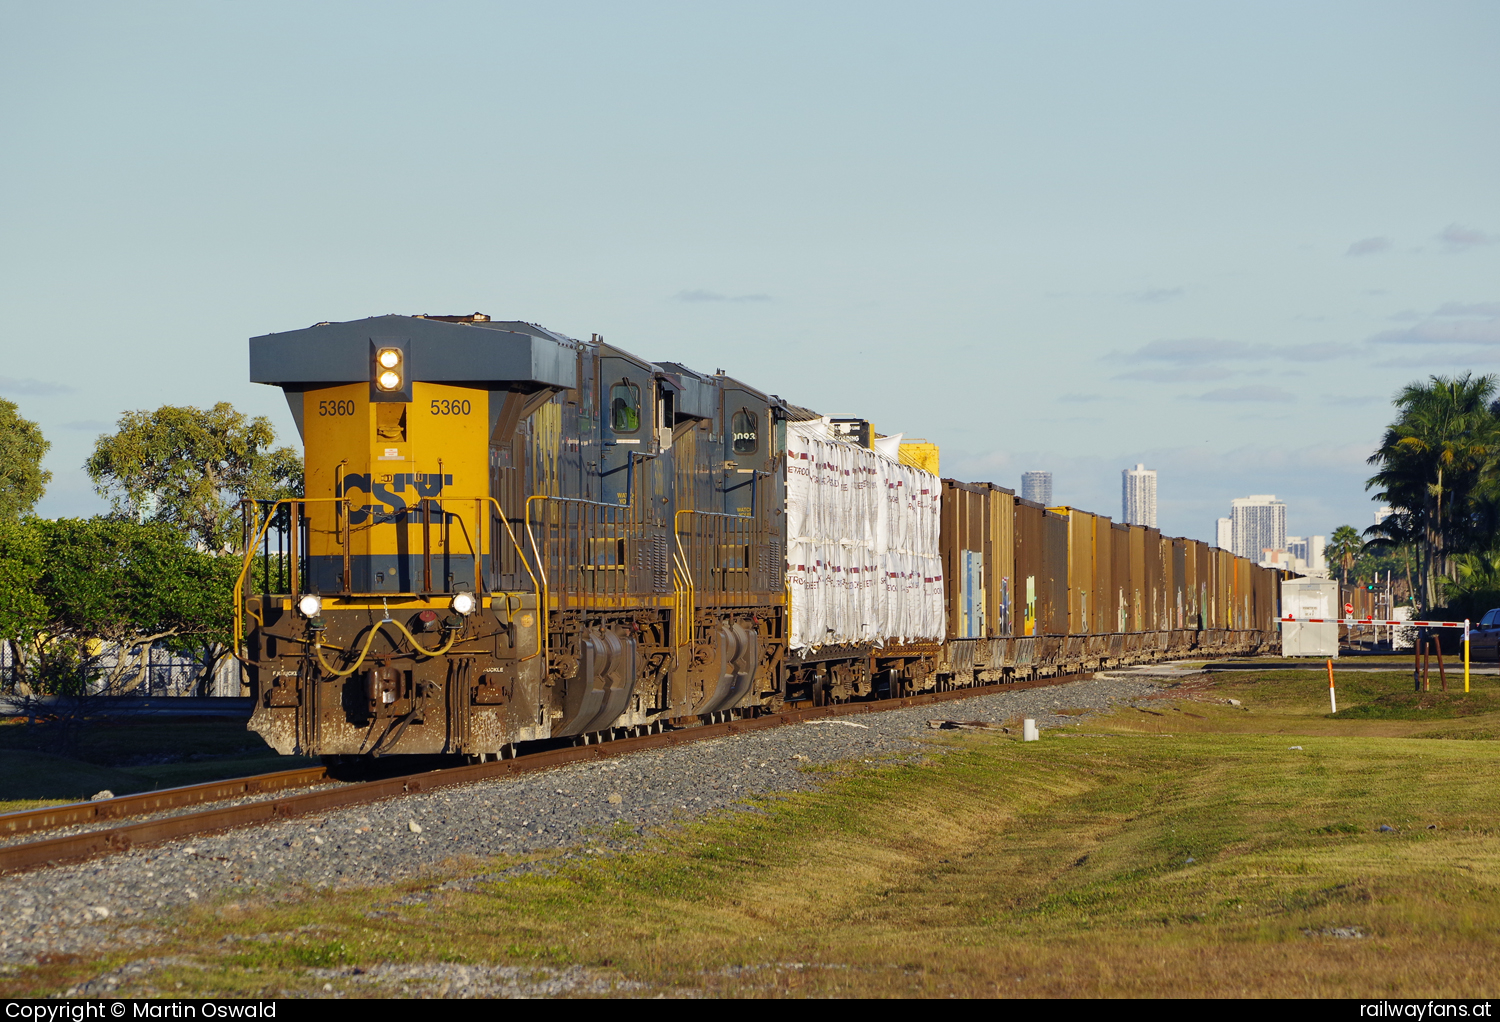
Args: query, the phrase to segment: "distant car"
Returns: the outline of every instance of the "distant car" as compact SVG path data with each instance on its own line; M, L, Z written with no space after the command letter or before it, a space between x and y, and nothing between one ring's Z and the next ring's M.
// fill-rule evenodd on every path
M1472 659L1500 659L1500 607L1488 611L1476 625L1471 626L1470 645L1470 655Z

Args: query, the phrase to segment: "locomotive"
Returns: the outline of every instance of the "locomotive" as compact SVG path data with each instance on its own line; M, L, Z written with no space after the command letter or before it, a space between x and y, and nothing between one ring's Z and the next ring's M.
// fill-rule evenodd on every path
M482 760L514 754L517 744L546 739L596 740L777 709L1045 676L1184 653L1253 651L1274 637L1276 573L1220 550L1069 508L1043 508L993 484L938 479L934 447L879 435L867 420L829 418L726 375L643 359L594 337L585 342L528 323L475 316L384 316L251 338L250 380L282 388L306 449L303 497L246 504L245 558L235 593L236 654L242 658L255 708L249 725L279 752L332 758L443 753Z

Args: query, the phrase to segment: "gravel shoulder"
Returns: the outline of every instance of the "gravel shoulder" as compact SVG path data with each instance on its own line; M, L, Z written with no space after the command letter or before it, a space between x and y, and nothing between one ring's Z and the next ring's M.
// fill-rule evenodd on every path
M380 885L439 871L451 877L455 862L472 862L472 878L495 878L493 856L563 851L567 854L597 854L651 829L722 810L748 810L747 797L805 790L823 783L817 765L846 761L882 764L940 750L928 721L939 718L1000 722L1019 716L1034 717L1041 729L1075 726L1081 718L1056 711L1101 711L1158 697L1192 672L1142 673L1123 669L1051 687L996 693L939 704L802 723L533 774L444 789L277 823L188 839L86 862L0 877L0 972L11 971L47 955L92 955L128 946L146 950L157 941L158 917L173 907L226 896ZM493 992L515 978L498 974L475 985ZM97 996L113 988L101 979L98 989L69 992Z

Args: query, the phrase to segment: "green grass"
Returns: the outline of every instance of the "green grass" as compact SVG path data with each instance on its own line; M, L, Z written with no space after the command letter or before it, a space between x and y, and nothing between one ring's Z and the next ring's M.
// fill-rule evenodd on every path
M922 762L872 767L851 763L827 771L821 789L760 802L760 813L726 815L657 834L621 854L567 861L474 891L435 888L436 881L514 863L452 864L431 878L374 890L241 893L169 916L150 955L183 960L125 991L191 997L321 993L324 981L349 994L400 992L313 975L309 970L366 968L383 962L582 966L644 984L643 992L744 996L1191 996L1488 997L1500 984L1500 824L1492 808L1500 761L1482 741L1437 741L1430 718L1329 718L1323 685L1279 671L1153 707L1161 716L1124 711L1024 743L989 732L947 732L926 744L946 751ZM46 994L142 954L124 951L98 961L44 964L0 980L0 995ZM1500 713L1446 719L1439 730L1500 729ZM1376 680L1358 694L1376 702L1396 683Z

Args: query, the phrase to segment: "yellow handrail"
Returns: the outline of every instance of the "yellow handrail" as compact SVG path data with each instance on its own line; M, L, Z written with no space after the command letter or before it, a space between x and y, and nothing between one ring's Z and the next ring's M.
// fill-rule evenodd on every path
M247 543L245 555L234 589L234 644L233 655L243 663L249 662L240 652L244 637L243 625L244 607L244 583L259 545L274 518L274 514L267 514L264 522L255 529L253 540ZM273 502L270 506L275 509L283 504L318 502L348 502L346 497L287 498ZM261 504L257 501L253 503L257 515Z
M680 519L682 515L696 513L689 509L681 509L674 513L673 529L676 551L674 576L685 580L685 586L674 586L674 593L674 650L690 644L692 635L692 623L695 617L696 590L690 564L681 542ZM687 596L687 607L683 607L682 595Z
M244 560L234 588L234 656L242 662L250 663L241 653L244 640L243 620L245 612L244 585L258 548L274 518L274 509L284 504L319 502L335 502L347 504L348 497L307 497L279 499L269 505L272 510L253 531L253 538L247 545ZM479 504L486 502L493 504L522 565L533 582L533 593L539 597L539 602L544 602L536 574L527 560L525 552L497 499L492 496L475 497L446 497L451 501L475 500ZM404 632L418 650L429 656L441 655L453 645L452 639L438 652L429 652L422 648L415 638L398 622L391 621ZM476 578L479 573L479 563L484 551L475 550L460 516L460 522L465 538L476 561ZM540 635L537 649L520 660L524 661L535 658L543 652L544 639ZM356 670L365 657L363 652L354 669L336 676L346 676ZM254 513L259 517L260 502L254 502ZM318 654L321 663L322 659L320 650Z
M682 547L680 521L682 515L697 515L709 518L724 518L739 521L754 521L754 516L705 511L694 509L680 509L675 512L673 521L674 543L678 551L674 558L681 578L685 580L686 586L674 586L674 599L677 604L674 648L680 648L690 643L692 634L692 622L696 615L696 581L693 577L690 560ZM687 599L686 610L682 607L682 596L685 592ZM682 639L685 631L688 639Z

